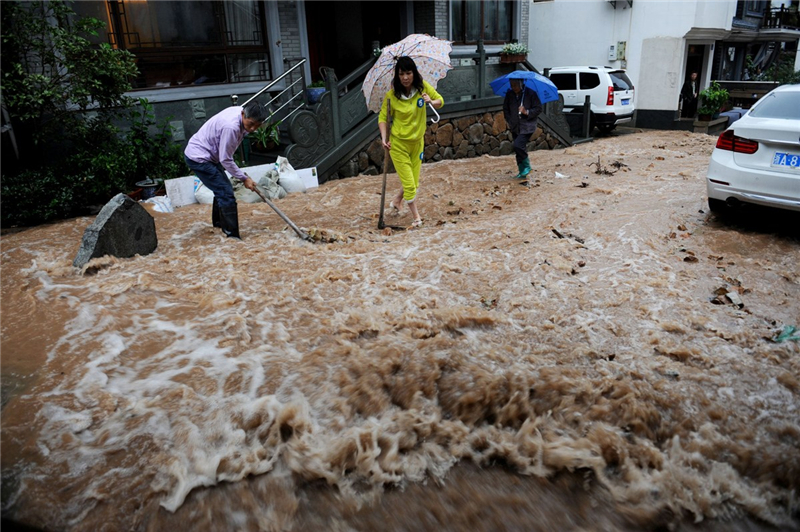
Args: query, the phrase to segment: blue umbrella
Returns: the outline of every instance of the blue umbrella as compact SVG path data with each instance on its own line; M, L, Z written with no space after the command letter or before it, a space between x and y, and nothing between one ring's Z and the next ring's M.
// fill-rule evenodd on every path
M515 79L523 80L526 87L536 92L541 102L545 103L558 100L558 88L546 77L533 71L517 70L508 74L501 76L490 82L490 86L496 95L503 96L511 89L510 80Z

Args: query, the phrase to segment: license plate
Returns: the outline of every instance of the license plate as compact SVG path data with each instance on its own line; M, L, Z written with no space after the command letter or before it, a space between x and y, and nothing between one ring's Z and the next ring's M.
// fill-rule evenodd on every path
M796 169L800 169L800 155L778 152L776 152L773 158L772 166L781 167L786 167Z
M622 99L621 101L621 105L629 105L630 103L630 99Z

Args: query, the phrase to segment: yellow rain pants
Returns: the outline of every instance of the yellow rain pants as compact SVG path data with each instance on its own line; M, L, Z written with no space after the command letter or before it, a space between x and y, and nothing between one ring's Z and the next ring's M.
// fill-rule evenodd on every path
M409 140L399 139L392 135L390 154L393 164L402 184L403 190L403 198L408 202L412 202L415 200L419 186L419 179L424 147L424 137Z

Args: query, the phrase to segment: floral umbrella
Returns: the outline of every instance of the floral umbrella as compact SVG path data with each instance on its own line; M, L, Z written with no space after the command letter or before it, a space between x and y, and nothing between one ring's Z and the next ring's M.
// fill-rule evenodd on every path
M392 88L392 83L396 61L400 56L407 56L413 59L422 78L435 88L439 80L443 78L452 67L450 61L449 55L452 49L451 42L422 34L412 34L398 42L384 47L379 58L367 74L362 89L369 111L379 112L386 92Z

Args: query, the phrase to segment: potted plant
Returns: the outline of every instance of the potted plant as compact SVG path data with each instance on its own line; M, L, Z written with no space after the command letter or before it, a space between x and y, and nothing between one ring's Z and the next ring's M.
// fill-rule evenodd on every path
M717 81L712 81L709 87L700 92L699 95L702 100L702 105L698 110L698 118L702 121L708 121L712 119L717 118L722 107L729 100L729 92L725 89L721 87Z
M279 121L274 124L267 122L251 134L251 145L255 151L264 152L272 150L280 145L280 135L279 126L281 122Z
M309 104L313 104L317 103L326 90L325 81L319 80L312 83L307 87L306 91Z
M501 56L501 63L517 63L525 61L526 57L530 50L522 43L515 42L513 43L508 43L504 44L500 52Z

